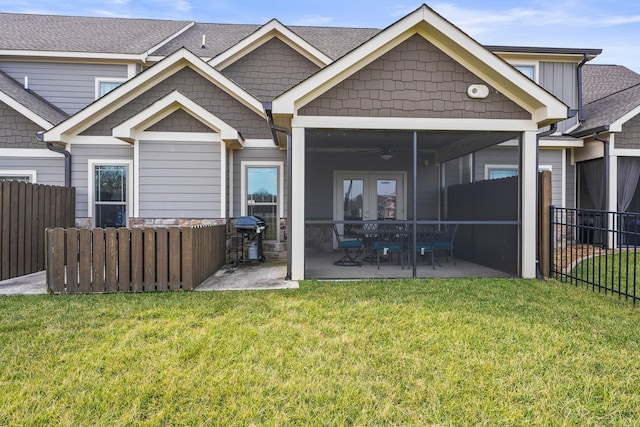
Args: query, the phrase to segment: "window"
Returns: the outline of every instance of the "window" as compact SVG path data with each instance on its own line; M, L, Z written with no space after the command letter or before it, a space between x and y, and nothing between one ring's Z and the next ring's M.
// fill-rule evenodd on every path
M281 198L283 186L282 178L283 162L242 162L243 178L243 206L242 215L252 215L260 217L264 219L268 227L263 237L267 240L279 240L279 221L282 203Z
M128 206L130 202L131 186L129 175L130 168L131 166L129 162L115 162L111 163L98 161L90 162L90 178L89 194L91 202L89 211L89 215L93 217L93 223L95 227L105 228L108 227L125 227L128 222Z
M0 170L0 181L6 180L9 181L16 181L32 183L36 183L36 170Z
M535 66L533 65L514 65L515 68L529 78L534 81L536 81L535 74Z
M489 165L485 165L485 179L489 180L492 179L498 179L511 177L518 176L518 165L491 165L487 164ZM548 170L551 171L553 166L549 165L539 165L538 171Z
M126 80L124 79L108 79L96 78L96 99L97 99L105 95L119 86Z

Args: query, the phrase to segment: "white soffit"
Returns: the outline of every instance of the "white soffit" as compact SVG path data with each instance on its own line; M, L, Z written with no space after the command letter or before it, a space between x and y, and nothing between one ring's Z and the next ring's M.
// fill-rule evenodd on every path
M223 75L186 48L182 48L113 90L104 96L50 130L44 134L45 141L53 141L68 142L68 138L83 131L145 92L171 75L186 67L190 67L218 87L236 99L255 113L267 120L261 102L231 80Z
M562 102L474 40L425 5L418 9L395 23L349 53L275 99L272 105L274 114L294 115L297 110L395 47L415 34L422 36L445 53L509 98L530 112L536 122L543 123L548 120L566 119L568 107Z
M319 67L323 68L332 62L332 59L313 46L275 19L273 19L253 33L230 48L210 60L209 64L220 71L275 37L282 41L286 44Z

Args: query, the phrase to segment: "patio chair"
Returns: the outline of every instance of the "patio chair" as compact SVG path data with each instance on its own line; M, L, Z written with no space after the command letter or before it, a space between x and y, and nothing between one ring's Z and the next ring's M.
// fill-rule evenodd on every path
M334 233L336 237L339 248L344 250L344 255L338 260L334 262L334 265L341 266L359 266L362 264L356 258L361 255L363 250L363 245L361 240L357 238L346 238L340 235L336 224L333 225Z
M415 249L418 254L425 260L425 256L429 256L431 263L433 269L435 270L434 243L434 239L435 235L433 226L429 225L418 225L416 233L416 244Z
M393 253L397 253L399 256L399 261L402 265L402 269L404 269L404 259L403 255L406 247L409 234L407 228L403 225L395 225L379 224L376 231L377 237L373 245L373 250L376 254L377 266L379 271L380 265L380 255L389 256L391 257Z
M453 254L454 244L455 235L457 230L458 224L445 224L445 232L440 236L436 236L433 243L434 251L443 251L448 263L449 261L449 255L452 260L454 265L456 265L455 259Z

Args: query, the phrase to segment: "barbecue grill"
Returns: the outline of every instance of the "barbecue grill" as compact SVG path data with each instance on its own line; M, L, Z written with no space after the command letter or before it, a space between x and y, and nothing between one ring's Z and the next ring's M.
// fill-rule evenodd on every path
M244 247L245 241L249 243L248 253L246 259L250 261L265 261L265 257L263 255L262 237L267 228L265 220L257 216L242 216L237 218L236 223L236 234L241 239L242 245L242 252L244 257ZM239 253L236 252L237 261L240 261ZM253 243L255 239L255 246Z

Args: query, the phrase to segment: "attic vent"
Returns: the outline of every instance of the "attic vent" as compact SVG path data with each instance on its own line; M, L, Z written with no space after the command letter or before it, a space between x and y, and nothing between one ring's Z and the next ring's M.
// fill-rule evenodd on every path
M204 33L202 36L202 42L201 47L202 49L206 48L206 36Z

